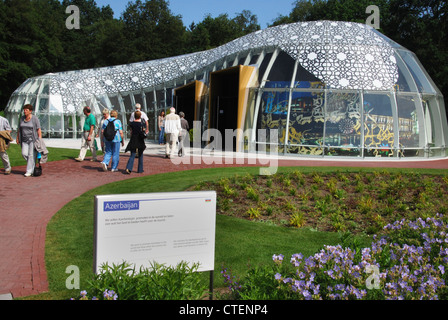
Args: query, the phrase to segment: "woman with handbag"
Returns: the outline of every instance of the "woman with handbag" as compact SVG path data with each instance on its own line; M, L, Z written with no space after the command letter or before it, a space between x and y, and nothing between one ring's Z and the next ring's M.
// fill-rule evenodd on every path
M24 115L22 116L20 120L17 134L16 143L21 145L22 153L23 158L27 161L26 173L24 175L25 177L29 177L33 175L34 170L36 163L37 156L37 152L35 148L35 144L38 139L42 139L42 133L39 119L32 114L33 110L33 106L27 103L23 108Z
M138 166L137 173L143 173L143 153L146 148L145 140L146 132L146 123L141 120L141 111L136 111L134 115L134 121L129 124L131 131L131 137L129 142L124 152L130 151L131 154L126 167L126 173L130 174L133 168L134 161L138 150Z

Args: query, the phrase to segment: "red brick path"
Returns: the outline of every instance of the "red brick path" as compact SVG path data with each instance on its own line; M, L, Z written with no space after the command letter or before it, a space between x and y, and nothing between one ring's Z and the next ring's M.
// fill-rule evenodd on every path
M48 290L48 285L44 257L46 226L52 216L71 200L94 188L104 184L144 175L168 172L211 167L249 166L248 159L242 164L208 164L212 161L205 159L199 164L185 164L175 165L169 160L159 156L145 155L144 174L135 174L128 175L122 174L129 156L124 154L120 158L119 173L103 172L99 163L85 161L80 163L73 160L66 160L47 163L43 167L43 176L24 178L25 167L15 167L10 176L3 176L4 170L0 169L0 295L10 293L15 297L20 297L38 294ZM386 161L382 162L374 161L334 161L310 159L299 159L295 160L279 160L278 166L330 166L353 167L399 167L448 169L448 159L425 161Z

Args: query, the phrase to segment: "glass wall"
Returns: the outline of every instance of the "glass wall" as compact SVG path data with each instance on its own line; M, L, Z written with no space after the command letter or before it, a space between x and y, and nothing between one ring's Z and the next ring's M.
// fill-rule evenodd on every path
M390 93L386 93L366 92L363 96L363 137L364 151L363 155L366 157L391 157L395 155L399 152L396 147L395 133L398 127L395 124L393 113L394 104L392 96Z
M279 153L290 154L320 156L344 156L377 158L382 157L419 157L442 156L446 155L446 115L442 97L413 54L405 49L396 53L398 76L396 84L390 91L374 91L360 90L356 91L329 89L318 79L298 64L295 73L278 71L291 67L291 61L280 55L273 65L272 71L265 67L265 79L275 79L275 81L266 81L263 88L255 91L259 96L259 107L255 106L258 113L257 129L279 129ZM268 62L264 61L262 65L266 66Z
M360 156L361 144L362 121L361 116L361 97L359 93L343 92L335 92L331 91L327 93L325 112L325 135L324 144L327 155Z
M297 154L322 155L324 150L323 147L325 121L324 117L325 99L325 95L323 91L312 92L300 91L291 91L291 104L289 120L288 141L288 147L285 153Z
M425 130L421 130L423 118L422 109L422 105L418 96L416 95L400 94L396 96L398 116L398 123L399 141L400 147L403 151L403 156L422 156L425 145L425 140L426 134Z
M149 139L156 140L158 136L157 118L162 110L166 112L173 102L173 90L194 80L201 79L208 88L211 73L239 64L255 66L258 70L258 81L246 96L247 109L244 130L263 129L269 135L270 130L278 130L278 150L280 154L296 156L389 158L446 156L448 133L447 117L443 97L414 54L399 45L388 47L375 34L376 30L355 29L362 32L353 34L355 23L323 22L308 22L267 28L233 41L216 49L182 56L128 65L47 75L26 80L12 95L6 110L6 115L15 131L24 104L32 103L41 122L44 136L48 138L80 138L83 121L82 106L91 106L99 123L104 108L116 109L127 133L127 123L136 103L140 103L150 119ZM200 100L197 117L202 123L202 131L208 130L210 109L209 91ZM266 142L259 139L255 130L247 145L259 145Z

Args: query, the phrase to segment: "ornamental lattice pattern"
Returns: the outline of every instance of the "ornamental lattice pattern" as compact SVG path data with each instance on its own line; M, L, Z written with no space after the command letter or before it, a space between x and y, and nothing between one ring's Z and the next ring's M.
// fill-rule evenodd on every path
M157 60L103 68L58 73L51 75L50 94L61 96L64 112L72 112L84 101L92 97L151 88L212 69L215 64L228 56L238 54L242 56L255 49L278 48L296 60L308 71L325 83L327 88L342 89L390 90L398 80L398 70L392 45L372 27L358 23L323 21L302 22L267 28L242 37L214 49L201 52Z

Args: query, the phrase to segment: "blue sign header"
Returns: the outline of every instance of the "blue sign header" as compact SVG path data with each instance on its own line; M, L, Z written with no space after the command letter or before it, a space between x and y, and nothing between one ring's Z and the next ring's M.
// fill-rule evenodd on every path
M105 201L104 204L103 210L106 211L120 211L135 210L139 210L139 201Z

